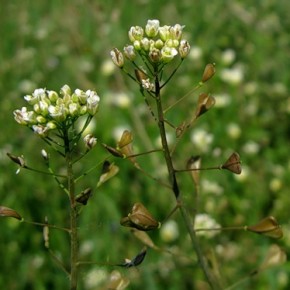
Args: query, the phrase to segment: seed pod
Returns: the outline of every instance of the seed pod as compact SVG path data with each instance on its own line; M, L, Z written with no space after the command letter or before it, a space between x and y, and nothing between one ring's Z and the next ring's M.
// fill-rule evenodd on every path
M119 264L116 266L127 267L125 268L135 267L141 264L143 261L145 257L147 252L147 248L145 247L144 247L141 252L136 255L132 260L126 260L125 263L121 264Z
M106 150L114 156L117 157L122 158L124 157L122 153L118 150L114 148L103 143L102 145L104 146Z
M156 221L148 210L140 203L135 203L132 209L132 212L128 214L128 216L121 219L120 223L124 226L129 227L135 228L142 231L149 231L160 227L160 222Z
M283 237L283 232L280 225L279 225L277 221L273 216L270 216L265 218L260 221L255 225L251 226L246 226L246 230L263 235L268 236L272 238L279 239Z
M135 74L136 78L141 85L142 83L143 80L147 80L149 78L143 71L139 69L135 69Z
M84 204L82 205L86 205L89 199L92 195L92 189L90 188L86 188L88 189L83 190L81 193L76 196L75 200L79 203Z
M10 208L4 206L0 206L0 217L10 217L18 219L18 220L22 220L22 217L14 210Z
M221 164L221 169L226 169L236 174L241 174L242 170L241 166L240 157L238 153L237 152L233 152L235 153L232 153L225 163L222 166Z
M199 170L201 166L201 157L199 156L193 156L188 160L187 165L187 169L191 170L190 172L194 182L197 186L199 184L200 170Z
M199 96L197 107L195 115L195 118L197 118L208 111L209 109L215 105L215 101L214 97L211 96L205 93L201 93Z
M133 136L131 132L127 130L123 130L125 131L123 132L121 137L117 144L117 148L120 149L121 149L131 143L132 143L133 139Z
M207 64L204 70L203 77L202 76L202 81L203 83L207 81L213 77L215 73L215 69L214 64Z

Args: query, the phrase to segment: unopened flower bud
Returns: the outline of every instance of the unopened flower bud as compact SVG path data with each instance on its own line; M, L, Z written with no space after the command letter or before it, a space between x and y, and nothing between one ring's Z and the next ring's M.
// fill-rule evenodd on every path
M48 153L47 153L45 149L42 149L41 152L41 154L44 159L44 160L48 161L49 159Z
M148 51L150 48L150 42L148 38L145 37L140 41L142 49L145 49L143 50Z
M145 33L146 31L147 36L151 37L155 37L158 33L159 25L159 20L148 20L145 28Z
M142 48L141 41L137 40L136 40L133 42L133 46L136 51L142 50L140 49Z
M64 85L60 90L60 92L63 96L68 95L72 94L71 93L71 90L69 86L68 85Z
M125 57L127 57L130 61L134 61L136 57L136 53L134 49L134 46L133 45L129 45L125 47L124 48L124 53Z
M156 40L154 46L159 49L162 49L163 45L164 47L164 43L161 39L157 39L159 40Z
M46 118L42 117L44 116L39 115L36 117L36 121L39 123L43 123L42 124L46 122Z
M183 40L180 41L179 49L179 53L182 59L186 57L187 57L187 54L188 56L190 50L190 46L188 42L189 41Z
M113 63L117 66L121 68L124 66L124 58L122 53L116 48L114 48L110 53Z
M166 25L165 26L159 27L159 34L162 40L164 41L168 40L168 39L170 35L170 31L169 33L170 26Z
M87 148L88 149L90 150L91 149L97 144L97 138L95 138L92 134L88 134L84 137L84 141Z
M143 37L144 31L142 27L138 26L134 26L132 27L131 27L128 33L129 38L131 42L135 42L133 41L138 40L140 41Z
M161 53L159 49L155 48L154 48L150 50L149 55L150 58L152 62L156 62L155 63L160 61L161 57Z
M21 156L17 156L10 154L8 151L7 155L10 159L21 167L25 168L26 167L25 162L23 156L19 157Z
M170 28L170 35L172 39L180 40L182 35L182 31L185 26L181 26L180 24L178 24L174 25L174 26Z
M54 91L48 91L48 96L49 100L53 103L55 103L58 98L59 98L58 94Z

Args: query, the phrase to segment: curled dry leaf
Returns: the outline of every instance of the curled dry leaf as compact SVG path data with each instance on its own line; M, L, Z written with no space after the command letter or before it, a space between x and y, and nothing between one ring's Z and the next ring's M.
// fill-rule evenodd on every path
M22 218L19 213L14 210L10 208L4 206L0 206L0 217L10 217L15 218L19 220L22 220Z

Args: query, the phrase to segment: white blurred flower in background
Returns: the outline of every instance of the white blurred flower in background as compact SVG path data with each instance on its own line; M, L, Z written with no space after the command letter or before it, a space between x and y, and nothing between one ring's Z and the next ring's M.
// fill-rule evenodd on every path
M229 123L226 128L226 131L228 135L231 139L238 139L241 135L242 131L240 126L238 125L240 124L235 123L231 122L233 123Z
M233 63L236 58L236 53L233 49L229 48L224 51L223 51L221 56L221 60L225 65L229 65Z
M242 67L240 66L236 66L232 68L226 68L222 70L221 69L220 75L221 79L225 82L229 84L236 85L240 85L238 84L242 83L244 77L244 73Z
M214 134L209 133L203 129L196 129L191 133L190 137L191 141L197 148L199 150L204 153L208 151L213 141L214 136L212 135Z
M160 230L160 236L163 241L169 243L174 241L178 238L179 234L179 230L177 222L173 220L169 220L163 224Z
M242 149L246 154L253 155L258 153L260 149L260 145L256 142L252 140L250 140L244 144Z
M202 179L201 182L201 187L203 192L206 193L210 193L215 195L219 195L223 194L224 190L222 186L220 186L217 182L211 181L213 180Z
M231 103L231 99L230 95L227 94L227 93L224 93L215 95L214 96L216 102L215 105L215 108L223 108L227 106Z
M199 214L197 214L195 218L195 229L216 229L221 227L210 215L203 213ZM219 233L219 230L214 230L216 231L198 231L197 234L200 235L211 238Z
M200 47L196 46L192 46L189 53L188 57L193 60L197 60L201 59L201 58L203 54L202 49Z
M95 289L98 287L108 279L109 275L107 271L98 267L99 268L94 268L87 272L86 276L84 279L86 289Z

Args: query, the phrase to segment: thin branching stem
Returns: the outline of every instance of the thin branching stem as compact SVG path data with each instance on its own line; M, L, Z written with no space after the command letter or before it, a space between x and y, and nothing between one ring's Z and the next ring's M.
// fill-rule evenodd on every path
M78 282L78 265L77 267L78 259L78 236L77 219L78 215L75 197L75 188L74 177L72 157L72 153L68 130L64 129L64 136L65 154L65 158L67 170L67 183L69 195L70 203L70 240L71 244L70 271L70 290L76 290Z
M174 169L170 151L167 140L166 135L164 114L160 92L160 82L158 76L158 69L159 68L155 67L155 72L156 104L157 108L158 124L163 150L164 156L167 166L170 181L172 188L174 194L183 219L185 223L194 248L198 258L199 263L205 275L210 286L214 290L220 290L221 288L218 281L210 269L206 259L203 254L195 232L193 227L192 220L187 210L182 204L182 196L177 182L176 173L175 169Z

